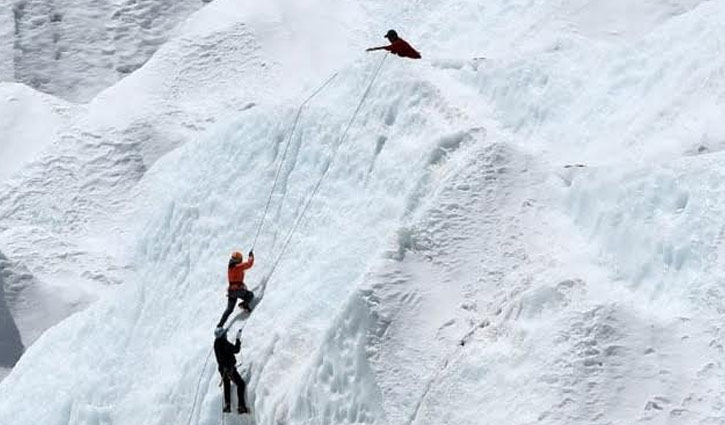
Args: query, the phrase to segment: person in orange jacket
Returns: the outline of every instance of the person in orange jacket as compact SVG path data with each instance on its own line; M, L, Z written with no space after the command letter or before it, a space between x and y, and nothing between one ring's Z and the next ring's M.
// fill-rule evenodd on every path
M249 260L243 262L243 255L239 252L233 252L228 265L228 277L229 285L227 294L228 302L227 307L218 323L217 328L223 327L226 321L233 310L236 303L237 299L241 299L240 307L249 312L252 310L250 304L254 296L253 292L248 290L244 282L245 272L253 266L254 262L254 256L253 251L249 251Z
M387 46L374 47L366 49L366 51L386 50L401 57L416 59L421 59L421 54L417 51L407 42L398 36L397 31L390 29L385 36L391 44Z

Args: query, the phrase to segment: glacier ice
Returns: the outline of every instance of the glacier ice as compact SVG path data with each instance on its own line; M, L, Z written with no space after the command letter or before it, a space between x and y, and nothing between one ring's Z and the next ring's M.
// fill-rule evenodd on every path
M226 256L234 249L247 250L256 231L298 104L333 71L340 75L304 109L255 251L258 262L247 276L252 287L269 278L266 297L245 324L241 361L253 414L240 422L266 424L489 424L722 423L722 188L723 133L722 4L695 0L629 2L594 0L554 1L296 1L244 2L215 0L182 22L144 66L107 88L39 137L43 151L34 153L0 186L0 250L12 265L17 293L6 303L24 341L36 338L0 386L0 424L115 424L218 423L224 419L214 364L203 365L211 347L213 327L224 306ZM424 52L424 61L388 60L334 162L330 156L380 57L363 53L393 25ZM271 265L323 169L329 173L273 275ZM28 315L56 297L62 311L44 323ZM26 116L54 117L33 92L27 98L35 107Z

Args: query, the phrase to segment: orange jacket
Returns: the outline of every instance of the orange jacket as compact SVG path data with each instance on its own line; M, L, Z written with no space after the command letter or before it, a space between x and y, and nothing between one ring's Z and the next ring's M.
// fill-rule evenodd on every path
M228 270L229 290L233 290L246 289L244 282L245 270L249 269L253 266L254 260L254 256L250 256L246 262L242 262L236 263L232 261L229 262Z

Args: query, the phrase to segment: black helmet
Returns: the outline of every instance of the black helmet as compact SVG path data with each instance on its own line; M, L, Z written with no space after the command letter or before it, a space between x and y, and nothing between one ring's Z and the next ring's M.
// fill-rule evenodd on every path
M393 40L399 38L397 33L395 30L391 29L386 33L387 34L383 37Z

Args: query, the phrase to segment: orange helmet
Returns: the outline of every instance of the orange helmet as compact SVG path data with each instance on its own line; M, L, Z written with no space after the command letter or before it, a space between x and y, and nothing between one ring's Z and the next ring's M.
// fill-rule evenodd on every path
M232 253L231 258L231 259L235 261L240 262L243 260L243 256L241 252L236 251Z

